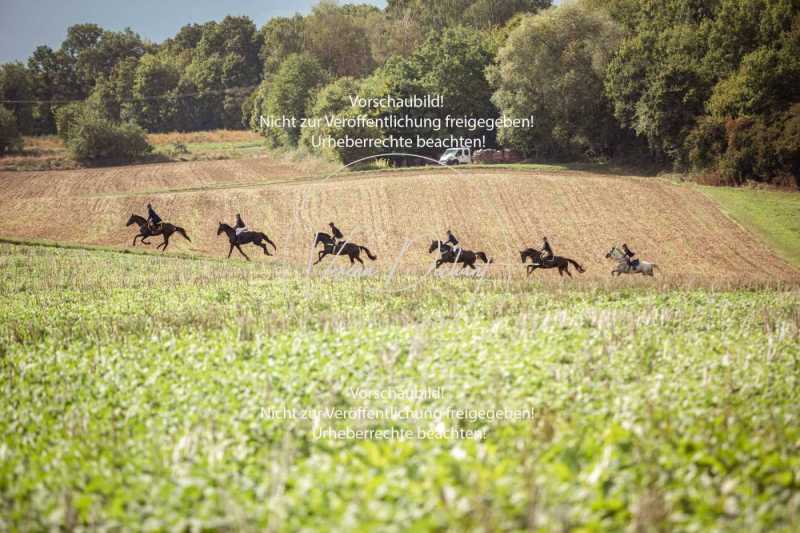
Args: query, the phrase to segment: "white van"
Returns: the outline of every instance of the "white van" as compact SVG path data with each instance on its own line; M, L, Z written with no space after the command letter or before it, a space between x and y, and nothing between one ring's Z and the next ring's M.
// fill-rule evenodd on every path
M468 164L472 162L471 149L469 148L449 148L440 156L439 163L447 165Z

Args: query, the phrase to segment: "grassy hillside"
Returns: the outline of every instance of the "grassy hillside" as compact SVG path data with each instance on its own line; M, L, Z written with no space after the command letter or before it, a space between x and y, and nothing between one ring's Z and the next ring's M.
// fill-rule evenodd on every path
M247 158L264 155L266 151L262 136L252 131L232 130L213 130L207 131L182 133L178 132L148 134L147 139L154 149L147 162L185 161ZM61 138L55 135L27 136L23 138L23 151L0 158L0 171L39 171L81 168L82 164L72 159Z
M3 399L0 403L0 529L95 528L220 529L288 531L338 529L439 530L446 528L619 530L627 526L673 530L792 530L798 526L800 434L796 418L800 373L800 296L796 290L740 292L576 289L506 280L430 280L402 293L386 292L378 279L309 279L292 270L263 265L1 244L0 367ZM440 387L440 399L363 399L350 393L353 386L376 392ZM421 437L392 440L320 437L319 432L331 428L343 431L403 429ZM338 408L358 419L281 420L274 413L281 409ZM416 416L375 420L365 413L390 408ZM508 412L508 419L489 418L489 412Z
M789 262L800 268L800 193L740 188L714 187L702 187L703 192L715 199L726 213L760 237Z

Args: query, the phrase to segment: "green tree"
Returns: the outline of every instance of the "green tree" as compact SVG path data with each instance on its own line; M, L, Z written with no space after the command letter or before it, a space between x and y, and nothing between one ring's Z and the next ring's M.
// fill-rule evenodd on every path
M19 149L22 145L22 140L17 127L17 122L14 113L0 105L0 157L9 151Z
M0 100L10 100L19 101L19 103L6 103L1 105L12 111L15 117L17 130L23 134L29 134L33 132L33 106L30 102L34 97L33 82L29 72L20 62L0 65Z
M494 26L502 26L516 14L527 13L532 14L551 6L551 0L388 0L386 11L394 18L409 11L415 12L422 26L428 31L438 31L446 27L460 25L469 25L476 28L486 28Z
M262 133L272 146L297 146L301 131L299 121L306 116L306 111L313 95L327 80L326 72L315 58L307 54L293 54L286 58L272 79L263 81L254 99L253 114L249 120L252 128ZM279 119L284 117L298 121L294 126L282 127L262 127L261 116Z
M173 63L153 54L148 54L141 59L137 66L133 81L133 101L131 105L130 114L139 125L152 132L173 130L177 114L177 108L174 93L180 79L180 73Z
M620 144L628 140L614 119L610 100L605 97L603 83L606 67L621 38L620 30L608 16L599 11L580 5L570 5L523 18L510 34L498 55L497 67L490 69L490 78L496 89L493 99L504 114L514 117L535 117L532 129L502 129L499 136L500 142L528 154L549 157L567 157L601 155L613 155Z
M261 44L259 55L263 65L264 78L276 73L285 58L292 54L304 52L304 19L300 14L292 17L278 17L270 19L261 29L259 33Z
M260 44L255 25L249 17L240 17L226 16L221 22L204 26L202 37L198 43L195 57L209 57L217 54L223 61L223 83L226 88L252 86L258 83L261 73L261 63L259 59L259 52Z
M321 2L315 6L310 15L305 19L303 39L305 51L313 56L335 77L347 76L360 77L368 74L374 67L370 51L370 45L367 33L357 17L353 15L347 6L342 7L330 2Z
M326 124L324 117L334 117L348 118L355 117L362 113L362 109L352 107L350 100L351 95L367 95L362 88L364 84L352 78L345 77L334 81L322 88L315 97L309 111L308 116L322 118L319 127L307 128L302 131L301 143L310 149L314 149L312 137L342 139L346 136L353 138L381 137L384 133L377 129L358 127L340 127ZM356 160L376 153L375 149L345 148L325 148L321 152L330 159L336 160L346 164Z
M34 97L41 102L33 106L34 133L52 133L56 131L53 100L65 100L81 98L80 85L77 79L74 68L74 60L62 50L55 51L46 46L38 46L28 61L28 71L31 75Z

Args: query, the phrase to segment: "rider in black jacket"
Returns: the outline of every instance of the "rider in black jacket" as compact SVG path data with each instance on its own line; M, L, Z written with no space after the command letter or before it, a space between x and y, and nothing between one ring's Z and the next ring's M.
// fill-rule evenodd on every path
M622 246L625 256L626 260L630 266L634 267L639 264L639 259L634 259L635 253L630 249L625 242Z
M443 243L451 245L453 250L456 251L460 249L459 241L458 240L451 231L449 228L447 231L447 240Z
M549 260L553 258L554 254L552 249L546 236L543 238L542 253L541 257L542 261Z
M160 216L156 213L154 209L150 203L147 204L148 215L147 222L151 229L155 229L161 224L162 220Z
M237 238L244 232L249 231L241 216L238 212L235 217L236 219L234 228L235 230L235 234Z
M333 222L332 221L329 225L331 229L333 238L336 241L344 239L342 232L337 228Z

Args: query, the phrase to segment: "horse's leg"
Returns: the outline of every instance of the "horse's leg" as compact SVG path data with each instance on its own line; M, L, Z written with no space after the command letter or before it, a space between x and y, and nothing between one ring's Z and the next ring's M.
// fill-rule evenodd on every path
M319 252L319 256L317 261L312 264L317 264L327 255L325 251L324 250Z
M254 243L263 249L265 255L271 255L268 251L266 244L260 241Z
M165 234L167 233L163 234L164 240L162 251L162 252L165 251L168 246L169 242L169 234Z
M353 256L351 256L351 263L353 257L362 265L362 269L364 266L364 262L360 259L360 255L357 253Z
M227 256L228 260L229 259L231 255L234 248L234 244L232 242L230 245L229 252Z
M136 244L136 240L143 235L139 234L135 236L132 243L132 246L135 246Z
M235 244L235 245L238 251L249 261L249 257L245 254L238 243Z
M440 259L436 261L436 265L435 268L437 269L443 264L443 260L441 259Z

